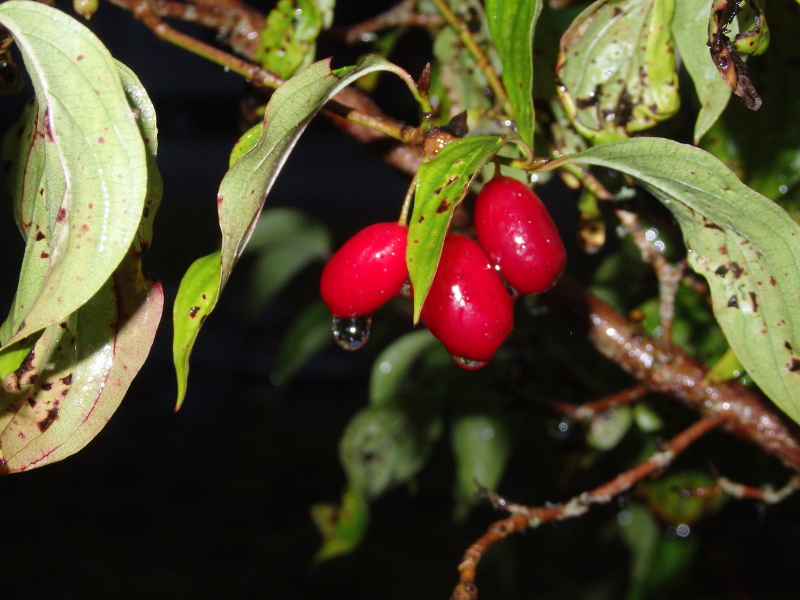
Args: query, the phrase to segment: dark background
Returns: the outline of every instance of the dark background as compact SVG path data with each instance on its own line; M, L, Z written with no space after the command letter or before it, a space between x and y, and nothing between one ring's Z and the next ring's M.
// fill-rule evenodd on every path
M171 305L181 276L194 259L213 250L218 242L215 197L232 146L239 134L239 103L245 91L241 78L157 39L120 9L104 4L89 24L117 57L137 72L157 107L160 133L159 161L166 193L156 221L154 245L146 257L149 273L163 282L168 302L153 352L113 419L85 449L61 463L0 479L0 506L4 507L0 530L0 597L12 599L161 598L402 599L447 598L463 551L496 516L488 509L479 509L463 526L451 523L452 462L446 448L439 447L421 476L418 495L400 488L375 503L367 540L354 554L314 568L310 561L320 542L308 513L312 503L337 501L345 481L336 456L340 432L354 412L365 403L370 354L345 354L331 344L280 394L270 382L279 341L299 307L299 298L313 298L313 283L280 298L252 323L242 322L247 290L245 276L235 274L213 316L207 321L194 352L188 392L183 408L173 413L176 390L171 357ZM269 197L269 205L308 208L329 224L338 242L370 222L395 219L408 182L320 118L302 138ZM481 566L478 579L484 598L542 598L542 588L553 598L591 598L586 582L604 570L618 570L623 585L628 551L602 534L605 522L619 507L612 504L574 522L556 524L496 546ZM696 597L731 598L730 590L749 590L749 598L798 598L795 576L799 531L796 502L762 512L751 503L739 503L698 530L707 542L691 580ZM8 212L0 221L0 292L5 303L12 297L22 245ZM543 469L536 436L545 434L542 424L533 424L509 473L526 490ZM336 14L341 24L378 11L390 2L340 2ZM413 37L402 49L413 74L427 48ZM1 99L3 126L15 118L24 95ZM383 105L406 117L391 90L383 91ZM337 56L343 65L356 54ZM727 558L714 562L721 548ZM541 488L553 489L546 476Z

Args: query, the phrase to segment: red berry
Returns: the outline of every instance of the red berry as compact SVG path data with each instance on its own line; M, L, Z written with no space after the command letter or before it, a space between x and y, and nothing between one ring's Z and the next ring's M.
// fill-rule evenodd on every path
M504 284L481 247L471 239L459 234L447 234L437 271L421 312L422 321L462 367L478 368L491 358L513 328L513 310L512 301Z
M508 283L520 293L541 293L552 287L565 267L566 256L563 244L557 229L545 206L532 190L517 180L508 177L496 176L483 187L477 198L474 213L475 230L479 242Z
M346 242L331 258L323 270L320 285L321 296L333 316L340 317L359 317L369 315L399 292L408 275L406 264L407 227L395 222L374 224L362 230Z

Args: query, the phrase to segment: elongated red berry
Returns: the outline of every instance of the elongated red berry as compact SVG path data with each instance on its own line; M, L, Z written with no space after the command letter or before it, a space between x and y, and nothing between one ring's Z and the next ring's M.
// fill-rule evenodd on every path
M408 230L406 226L393 222L374 224L363 229L345 243L331 258L323 270L320 285L321 297L334 317L363 317L369 315L399 292L408 275L405 258Z
M566 253L558 231L545 206L532 190L517 180L502 176L496 176L483 187L477 198L474 213L475 229L478 241L508 283L520 293L541 293L550 288L562 273L566 263Z
M421 319L459 364L468 368L480 368L491 358L513 328L513 310L512 301L504 284L486 254L476 242L462 235L450 233L446 236L438 268L421 312Z

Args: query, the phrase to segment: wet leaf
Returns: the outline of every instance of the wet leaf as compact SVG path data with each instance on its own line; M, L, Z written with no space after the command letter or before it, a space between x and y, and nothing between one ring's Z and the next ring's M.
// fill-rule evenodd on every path
M672 31L680 57L693 83L701 106L694 128L694 141L696 145L724 111L732 91L721 78L713 62L709 60L706 42L708 38L707 20L710 3L706 0L682 0L676 4L674 17L672 23Z
M692 268L707 279L711 290L714 314L729 343L752 378L774 403L796 421L800 422L800 318L800 259L797 250L800 239L800 227L778 205L743 185L724 164L702 150L665 139L639 138L594 147L571 158L572 162L608 167L631 176L670 210L681 227Z
M404 381L409 375L410 369L423 352L437 344L436 340L427 329L422 329L407 334L397 339L380 353L373 364L370 380L369 397L371 405L375 406L386 405L398 400L398 395Z
M576 128L591 140L602 142L625 138L630 134L650 127L674 114L679 107L678 82L672 37L669 26L673 13L675 0L598 0L581 13L562 37L560 58L557 67L562 101Z
M422 304L432 283L441 253L441 248L455 209L465 196L476 173L503 147L504 139L496 136L477 136L457 140L447 145L430 161L421 165L418 171L413 212L409 225L409 238L407 257L410 277L414 291L414 323L418 322Z
M316 48L316 40L323 26L323 16L315 0L278 0L276 6L268 13L256 52L255 58L263 68L276 74L283 79L287 79L303 68L308 66L313 61Z
M34 239L27 247L20 284L13 308L3 328L6 345L63 319L87 302L110 277L129 249L140 223L147 190L147 168L144 144L121 83L117 65L97 38L85 27L61 11L39 3L11 0L0 4L0 21L14 36L34 85L36 105L31 113L32 123L11 167L11 182L25 233ZM49 219L35 218L42 228L37 230L26 229L25 222L36 210L46 210ZM29 182L21 182L18 174L28 169L33 176ZM34 209L36 195L40 193L43 203Z
M521 139L533 148L534 115L533 96L533 40L536 23L542 8L542 2L535 0L521 2L517 0L486 0L486 17L502 66L502 80L514 112L514 118Z

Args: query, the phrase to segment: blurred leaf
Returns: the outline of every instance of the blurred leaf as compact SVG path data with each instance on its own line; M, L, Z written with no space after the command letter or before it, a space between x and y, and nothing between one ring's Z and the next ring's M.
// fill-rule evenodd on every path
M387 405L398 399L398 394L402 387L403 382L408 378L410 369L423 352L437 344L436 340L427 329L421 329L407 334L397 339L383 350L374 361L371 373L369 393L370 404L374 406Z
M708 21L710 8L708 0L681 0L676 3L675 12L671 28L679 54L692 80L701 106L694 129L694 143L697 144L723 112L731 95L731 90L722 79L709 55L707 43L708 35Z
M278 0L276 6L268 13L255 54L255 58L263 68L276 74L283 79L287 79L303 68L308 66L314 59L317 38L323 26L323 16L315 0Z
M505 472L506 466L511 454L511 424L506 410L503 398L485 391L479 394L474 394L472 399L459 398L457 411L450 423L450 437L451 447L456 463L455 502L454 513L457 520L465 519L469 510L477 503L475 496L479 486L495 491Z
M395 486L408 483L425 464L433 444L441 435L441 420L433 406L420 402L407 402L401 405L397 403L391 405L369 406L358 412L349 423L340 442L340 459L347 475L349 488L355 493L362 493L371 500Z
M523 2L516 0L486 0L486 19L502 64L502 80L514 112L514 117L521 139L533 148L534 115L533 96L533 40L536 23L542 8L542 2L538 0L531 0Z
M285 384L308 360L333 341L331 329L331 316L329 311L322 300L317 300L307 307L293 322L288 332L284 335L277 356L274 376L279 384Z
M303 269L314 262L324 260L331 255L331 236L327 227L319 221L296 209L284 208L273 208L263 212L254 230L248 245L247 252L258 256L250 278L248 300L248 308L253 312L263 309L287 285L289 281Z
M88 301L106 282L123 259L139 226L146 195L147 169L144 144L124 92L116 63L98 39L85 27L61 11L39 3L13 0L0 4L0 21L14 36L33 82L37 103L31 115L34 124L28 129L10 168L11 184L23 230L29 238L20 284L10 315L2 328L5 345L62 320ZM46 211L48 219L37 216L38 231L28 227L34 211Z
M455 209L465 196L476 173L503 147L504 139L496 136L479 136L455 140L442 148L433 159L421 165L418 170L414 205L409 227L409 240L407 256L410 277L414 291L414 323L418 322L421 308L433 280L441 253L441 249Z
M775 404L796 421L800 421L800 323L794 316L800 314L800 256L797 251L800 235L800 227L775 203L743 185L724 164L702 150L665 139L637 138L594 147L570 158L570 162L603 166L630 175L673 212L682 230L692 268L707 279L711 290L714 314L729 343L750 375Z
M177 397L175 411L181 407L186 392L189 370L189 359L191 351L204 321L213 310L216 304L220 272L220 252L218 251L198 259L189 267L182 279L173 306L173 359L177 377Z
M697 493L697 490L713 489L716 483L715 479L704 471L673 471L657 479L640 484L637 488L637 495L645 499L652 512L665 524L676 526L682 524L693 525L722 507L728 497L722 494Z
M586 441L589 446L600 451L607 451L615 448L628 431L633 421L631 410L629 406L620 406L603 412L594 416L589 424L586 437Z
M311 510L312 518L318 528L323 539L322 545L314 557L314 562L319 563L351 552L357 548L366 530L369 517L369 505L363 494L347 488L343 494L340 506L322 503L314 505Z
M673 42L669 26L673 14L675 0L598 0L581 13L562 37L557 74L562 101L575 126L582 134L596 142L603 142L625 138L630 134L650 127L674 114L679 106L678 83Z
M732 349L728 348L724 355L717 360L709 371L707 376L709 381L715 383L722 382L741 377L744 373L744 368Z

